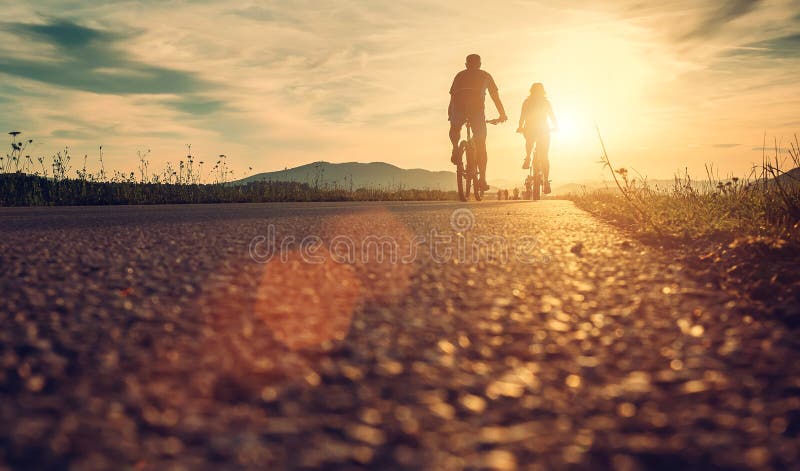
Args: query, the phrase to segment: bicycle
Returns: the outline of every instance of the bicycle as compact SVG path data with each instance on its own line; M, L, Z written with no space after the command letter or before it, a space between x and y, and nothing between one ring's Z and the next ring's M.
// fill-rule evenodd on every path
M467 135L466 139L461 141L458 148L457 169L456 173L459 198L463 202L467 201L472 190L476 201L481 201L484 194L484 190L480 183L481 179L480 170L477 164L477 150L472 136L470 120L468 118L465 123ZM485 123L496 125L502 121L498 118L489 120ZM466 154L466 163L463 159Z
M525 180L525 193L526 199L537 200L541 200L541 193L543 182L543 171L541 163L541 159L537 158L536 152L534 151L531 164L529 168L529 174Z
M538 151L534 148L532 155L532 159L529 168L529 174L525 180L525 199L540 200L544 185L549 182L544 179L544 175L543 162L541 158L538 158ZM550 130L553 131L557 131L557 127ZM538 147L538 141L535 146Z

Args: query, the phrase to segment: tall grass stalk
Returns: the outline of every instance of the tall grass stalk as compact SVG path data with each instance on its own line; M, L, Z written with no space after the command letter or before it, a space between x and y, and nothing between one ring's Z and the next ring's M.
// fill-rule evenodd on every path
M626 168L613 168L598 128L598 135L602 149L601 164L611 172L617 191L599 190L570 196L579 205L606 218L616 221L639 232L688 240L699 237L731 237L747 235L800 239L800 144L796 136L788 149L782 149L777 139L774 144L774 155L768 158L764 150L761 166L754 166L748 176L721 178L717 169L711 164L706 165L706 181L693 180L687 171L675 175L673 186L668 188L650 185L643 176L630 177Z

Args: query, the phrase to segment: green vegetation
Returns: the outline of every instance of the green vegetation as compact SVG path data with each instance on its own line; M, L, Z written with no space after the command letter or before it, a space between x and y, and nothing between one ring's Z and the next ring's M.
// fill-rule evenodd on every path
M253 181L243 184L233 184L228 181L233 175L227 164L227 157L221 154L211 168L204 171L205 162L196 160L189 145L187 157L174 167L169 162L161 172L150 172L149 151L138 153L139 164L138 175L133 172L126 174L116 171L109 175L104 167L102 146L99 157L99 170L96 174L87 170L87 155L83 160L82 167L72 172L71 167L72 158L69 149L56 153L48 162L44 157L33 158L24 152L33 141L19 139L20 132L9 133L12 137L12 152L0 158L0 206L95 205L126 204L238 203L301 201L400 201L423 200L456 200L456 193L436 190L417 190L400 187L345 188L341 186L321 183L319 178L315 178L313 183L270 181Z
M772 158L763 157L761 167L755 167L748 177L721 179L716 176L713 167L707 167L707 181L696 182L687 174L675 177L673 187L665 188L650 185L643 176L632 177L626 168L613 168L604 148L602 164L611 170L619 191L599 190L570 195L580 207L641 234L675 239L694 240L699 238L728 239L739 236L771 237L783 239L796 239L800 230L800 158L800 147L796 138L789 148L783 150L776 144ZM785 171L788 166L794 170Z
M789 149L781 150L776 143L773 157L768 159L764 153L761 166L756 166L747 178L718 179L712 167L707 167L707 180L699 182L692 180L687 174L676 176L671 187L663 188L650 184L641 176L631 177L626 168L613 168L604 148L602 162L611 171L618 189L586 192L571 197L577 205L611 222L630 230L646 243L665 251L676 266L702 281L703 285L711 289L724 291L749 306L761 306L769 310L772 318L796 327L800 322L796 307L800 301L800 273L795 269L800 252L800 147L796 137Z

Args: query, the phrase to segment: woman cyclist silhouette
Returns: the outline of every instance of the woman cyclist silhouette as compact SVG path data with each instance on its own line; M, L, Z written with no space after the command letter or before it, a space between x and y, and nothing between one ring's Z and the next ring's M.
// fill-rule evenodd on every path
M522 169L530 169L531 153L535 146L535 155L541 162L543 178L543 193L550 194L549 173L549 162L548 155L550 143L551 122L555 131L558 126L557 121L550 102L547 98L542 84L537 82L530 87L530 95L524 100L517 132L522 133L526 140L526 154Z

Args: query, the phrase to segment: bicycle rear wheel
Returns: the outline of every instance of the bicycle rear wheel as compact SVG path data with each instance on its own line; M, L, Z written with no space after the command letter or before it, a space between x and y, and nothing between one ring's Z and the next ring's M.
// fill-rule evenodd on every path
M542 172L541 165L539 157L535 151L533 156L532 165L533 175L532 200L541 200L542 176Z
M470 194L470 187L474 193L476 201L480 201L482 194L483 194L482 189L479 184L479 179L475 146L473 142L466 142L465 151L467 166L466 178L467 198Z

